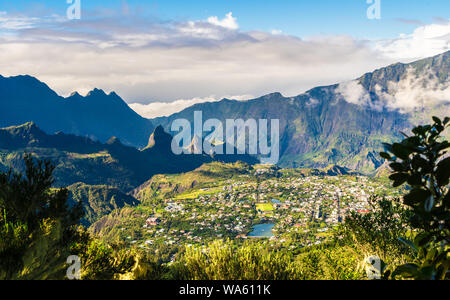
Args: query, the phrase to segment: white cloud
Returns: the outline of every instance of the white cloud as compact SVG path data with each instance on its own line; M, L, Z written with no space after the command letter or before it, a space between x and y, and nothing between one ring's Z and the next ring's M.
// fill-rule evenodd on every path
M0 37L2 31L13 31L24 30L34 28L38 26L43 26L49 24L62 22L67 20L57 15L51 15L43 18L33 17L28 16L19 14L10 14L5 11L0 11Z
M0 30L14 30L31 28L40 20L36 18L25 17L19 16L9 16L6 12L0 11Z
M365 88L357 80L353 80L347 82L341 83L336 90L336 93L340 94L343 99L348 102L354 104L360 105L367 106L371 104L371 99L369 94Z
M212 16L208 18L208 22L211 24L229 29L234 30L236 30L240 27L239 26L237 22L237 18L233 17L232 12L230 12L221 20L216 16Z
M275 29L270 32L274 35L278 35L283 34L283 31L281 30L277 30Z
M169 114L205 99L213 101L231 95L252 95L259 96L276 91L292 97L318 85L327 85L350 80L374 69L405 59L430 56L444 47L443 41L448 41L448 24L429 25L420 27L412 34L394 40L375 43L356 39L344 35L316 36L302 39L278 32L240 31L237 20L230 12L222 19L212 17L202 21L170 22L138 17L128 10L126 14L116 17L98 17L91 19L87 17L75 22L66 21L56 16L24 25L6 26L14 29L14 34L0 26L0 74L6 76L25 74L35 76L63 95L68 95L75 90L84 91L97 87L109 91L113 90L129 102L147 103L157 101L146 106L132 104L141 114L149 116ZM353 82L347 85L350 101L357 102L365 97ZM12 16L2 13L0 17L11 21ZM176 101L172 104L166 103L176 99L192 99ZM342 86L344 94L347 87Z
M386 91L379 85L374 86L374 91L377 97L371 97L368 91L357 81L351 81L340 84L336 91L346 102L368 107L375 110L381 110L385 108L391 110L398 110L404 113L410 112L419 108L430 107L440 104L450 103L450 86L448 82L442 82L429 70L425 70L418 75L413 68L409 68L404 76L398 82L394 81L387 82Z
M409 69L406 75L398 82L388 82L388 92L382 92L378 89L377 93L381 99L385 102L386 107L392 109L398 109L403 112L411 111L417 108L426 107L431 107L437 104L450 103L450 86L448 82L444 83L440 82L436 76L428 70L421 74L417 75L413 69Z
M139 114L144 117L148 118L152 118L164 116L169 116L175 113L177 113L193 105L201 103L210 102L216 102L221 100L224 98L242 101L254 98L252 95L241 95L243 96L219 97L212 96L204 98L196 98L185 100L182 99L171 102L155 102L147 104L133 103L128 105Z
M399 60L409 60L409 61L436 55L444 52L450 50L450 18L446 23L442 22L438 24L431 24L418 27L412 34L402 34L397 39L380 41L375 46L376 50L391 58Z
M274 35L263 32L246 32L232 31L204 23L195 23L194 28L211 28L214 38L185 30L191 26L185 23L177 23L169 25L153 24L152 30L137 32L125 28L110 32L106 37L103 32L77 33L78 27L72 28L72 32L36 29L24 31L17 39L4 39L0 44L0 70L3 75L31 74L46 82L60 94L67 95L76 90L98 87L109 91L114 90L128 101L142 103L151 99L162 102L199 97L252 94L258 96L277 91L290 96L297 95L315 86L331 84L356 77L369 70L391 63L379 57L366 45L347 36L322 37L306 40L286 35ZM100 26L96 24L85 24L91 28ZM81 26L82 24L67 24L67 26ZM103 22L104 26L114 26Z

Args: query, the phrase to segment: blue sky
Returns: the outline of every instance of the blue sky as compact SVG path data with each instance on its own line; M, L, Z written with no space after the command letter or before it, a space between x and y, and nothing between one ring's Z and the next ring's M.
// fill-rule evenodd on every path
M278 91L287 96L295 96L317 86L346 82L379 68L398 62L406 63L450 51L450 0L381 0L381 20L370 20L367 16L368 0L230 0L226 1L182 0L147 1L141 0L81 0L81 20L69 20L65 13L69 5L65 0L0 0L0 76L12 76L26 74L34 76L46 83L59 94L66 96L75 91L85 94L94 88L115 91L139 113L149 117L170 114L195 103L231 98L244 100Z
M81 0L83 10L92 12L103 9L120 11L125 3L129 6L131 11L163 20L201 20L211 16L222 16L229 12L238 18L241 30L281 30L285 33L295 35L300 37L321 34L347 34L361 38L391 38L403 33L411 32L418 22L431 23L437 18L449 19L450 15L450 0L381 0L381 20L369 20L366 16L366 10L370 5L364 0L263 0L230 0L226 1L182 0L147 1L141 0ZM63 15L68 5L65 0L16 0L0 2L0 11L25 13L36 16L42 16L54 13Z

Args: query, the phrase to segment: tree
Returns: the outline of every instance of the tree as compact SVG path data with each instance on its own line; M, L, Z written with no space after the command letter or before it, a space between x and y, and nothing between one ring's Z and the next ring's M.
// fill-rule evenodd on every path
M410 246L416 253L411 263L403 265L397 268L392 275L394 278L399 277L421 279L448 279L450 263L449 256L450 228L449 222L450 218L450 196L449 189L450 167L450 159L446 150L450 147L450 143L442 138L442 134L450 125L450 117L442 121L438 117L433 117L434 124L416 127L412 130L413 136L406 136L402 143L385 144L386 151L379 154L389 162L393 173L390 177L395 188L404 184L408 184L409 192L403 199L403 204L412 209L412 216L409 220L410 226L414 229L416 234L414 240L401 239L404 243Z
M404 254L409 253L409 248L398 239L404 237L409 228L407 223L410 216L411 212L401 204L399 199L390 200L373 196L368 200L371 207L371 212L364 214L360 214L356 212L352 212L345 218L345 222L341 226L342 231L337 234L343 233L344 240L349 244L353 244L367 255L375 253L387 263L391 263L395 260L401 259Z
M0 210L3 212L4 222L8 221L14 224L20 223L26 225L30 231L35 230L41 223L44 219L54 219L60 221L64 229L64 238L69 238L75 232L74 228L78 223L83 215L81 203L79 203L70 209L67 204L68 192L66 189L52 189L54 166L48 161L42 161L34 160L31 155L27 154L24 156L25 168L25 177L21 174L15 173L11 170L5 174L0 174Z
M52 175L54 168L49 162L35 161L31 155L24 155L25 167L25 176L15 173L11 170L7 173L0 174L0 258L0 278L12 279L17 278L43 278L42 271L47 268L43 268L39 271L35 269L36 273L22 273L24 266L29 263L35 266L35 258L27 256L27 252L32 245L44 251L51 251L55 252L64 245L71 243L77 237L77 225L83 213L81 203L71 208L67 204L68 191L64 189L51 189L53 182ZM49 270L59 263L53 255L46 255L46 262ZM54 272L63 273L60 269ZM30 265L28 270L34 269ZM47 236L50 240L44 241Z
M31 155L25 155L25 176L10 171L0 176L0 279L65 279L67 267L66 261L69 256L76 255L80 257L82 264L82 279L114 279L119 275L130 271L134 264L134 257L127 251L102 244L91 237L86 230L78 225L83 215L83 210L81 202L72 207L67 204L68 193L66 189L52 189L54 165L47 161L34 160Z

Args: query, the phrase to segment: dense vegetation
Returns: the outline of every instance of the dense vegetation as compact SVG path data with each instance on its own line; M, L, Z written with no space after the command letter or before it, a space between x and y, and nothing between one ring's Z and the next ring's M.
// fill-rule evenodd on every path
M450 158L447 154L450 145L448 141L441 139L442 134L450 124L450 117L442 121L438 117L433 117L434 124L413 128L413 136L407 136L402 142L386 146L388 153L382 153L382 156L391 162L390 166L395 173L389 178L394 182L394 186L400 186L406 183L411 187L409 193L404 196L403 203L411 210L412 214L407 223L413 232L413 240L401 240L415 252L409 263L400 266L393 272L392 277L400 276L408 278L423 279L449 279L450 258L450 193L449 189L450 169Z
M49 162L35 161L31 156L25 155L25 162L26 170L24 175L11 172L0 174L0 279L65 279L67 269L66 260L70 255L78 255L83 263L83 278L90 279L111 279L122 272L132 258L126 255L127 251L121 250L113 253L113 247L103 245L92 239L84 229L78 226L83 214L81 202L70 207L68 205L68 191L64 189L52 190L53 179L52 175L54 168Z
M93 186L80 183L78 183L67 187L69 194L69 205L73 205L77 203L81 202L84 210L84 216L81 220L81 225L88 227L101 218L109 214L113 211L128 206L136 206L139 202L135 198L122 192L117 188L109 186Z

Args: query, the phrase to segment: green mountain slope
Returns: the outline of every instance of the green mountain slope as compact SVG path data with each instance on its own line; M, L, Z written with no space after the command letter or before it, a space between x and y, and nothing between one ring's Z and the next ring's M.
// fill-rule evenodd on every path
M81 222L82 225L88 227L93 223L100 219L100 218L109 214L114 210L120 209L126 206L136 206L140 202L133 197L125 194L116 188L108 186L90 186L82 183L78 183L68 187L69 193L69 205L74 205L75 203L82 202L84 208L85 214Z
M367 173L373 174L383 163L378 154L384 142L391 142L400 139L400 131L407 131L416 124L428 121L433 114L442 117L450 114L449 75L450 51L435 57L408 64L397 64L368 73L354 81L342 84L315 88L302 95L287 98L278 93L267 95L260 98L244 102L225 99L219 102L194 105L172 116L153 119L154 124L161 124L167 131L175 119L187 119L192 123L194 111L203 111L203 120L215 118L223 122L227 119L280 119L281 157L279 165L283 167L304 167L321 168L334 164ZM435 98L440 101L430 101Z
M60 133L53 135L49 135L42 131L33 123L0 129L0 164L7 168L12 168L22 172L24 168L22 158L25 153L31 153L38 158L49 160L56 166L54 174L56 187L64 187L80 182L90 185L106 185L116 187L122 191L127 192L140 185L156 174L185 172L193 170L205 163L217 160L223 160L224 162L242 160L254 163L255 159L248 156L212 157L205 155L176 155L172 153L170 146L172 137L160 128L156 129L150 138L153 144L143 150L139 150L123 145L118 138L113 137L105 144L93 141L88 138Z
M135 198L143 202L155 198L163 198L172 196L186 192L192 189L197 189L207 187L214 187L221 186L222 183L231 179L242 176L251 177L254 170L250 165L240 162L232 164L226 164L218 162L212 162L214 163L205 164L198 168L190 172L179 174L175 174L171 175L167 174L163 175L156 175L133 191L132 194Z

